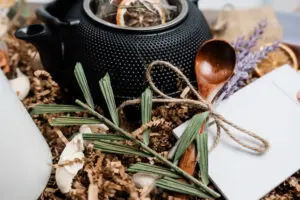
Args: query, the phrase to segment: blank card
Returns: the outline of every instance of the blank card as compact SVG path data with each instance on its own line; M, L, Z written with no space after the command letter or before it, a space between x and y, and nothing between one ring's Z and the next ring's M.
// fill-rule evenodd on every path
M263 155L259 155L250 152L234 142L223 131L220 143L209 155L209 170L210 177L226 198L230 200L256 200L261 198L295 172L300 169L300 105L297 101L296 94L300 89L300 76L290 66L286 65L270 73L232 95L229 99L221 103L217 108L217 112L221 114L227 119L242 127L252 131L269 141L270 145L270 149ZM237 133L238 138L246 142L252 140L244 135ZM210 140L214 137L215 131L210 131ZM238 132L232 129L234 133Z
M220 142L216 148L209 155L209 174L211 179L222 193L224 197L230 200L257 200L261 198L282 182L287 178L300 169L300 105L295 97L300 88L300 76L290 66L286 65L275 70L252 83L237 92L228 99L220 103L220 105L215 110L227 119L240 126L253 132L267 140L270 144L270 148L264 155L258 155L242 147L227 136L225 132L222 132ZM253 144L253 139L242 134L233 129L228 127L235 135L239 139ZM186 127L187 123L185 123L173 130L175 136L180 137ZM215 136L216 130L210 127L209 132L209 143L211 145Z

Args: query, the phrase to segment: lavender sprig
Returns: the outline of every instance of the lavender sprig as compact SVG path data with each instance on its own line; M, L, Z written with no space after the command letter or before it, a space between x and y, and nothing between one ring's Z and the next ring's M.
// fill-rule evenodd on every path
M238 53L242 53L243 51L247 51L256 46L257 42L262 36L264 32L264 30L267 26L267 19L261 20L255 28L253 32L246 41L244 36L240 37L239 36L235 42L232 42L233 47L235 48Z
M262 50L251 53L250 53L238 62L235 71L235 73L241 73L245 72L248 74L253 71L253 70L257 63L262 61L262 59L266 58L268 53L275 50L278 46L279 44L280 43L276 42L271 45L265 46Z
M249 49L250 49L256 46L257 42L262 36L264 32L264 31L268 24L266 19L264 19L259 22L257 26L254 30L252 36L251 34L248 41L245 45L244 48Z
M235 41L231 43L235 50L238 51L244 48L246 42L245 41L245 37L243 36L239 36L241 37L238 37Z
M278 47L279 43L277 42L271 45L264 47L261 51L251 52L251 49L256 46L258 40L263 36L264 30L267 26L267 20L261 20L255 28L253 32L249 37L247 41L244 36L240 37L234 42L232 44L235 49L237 53L237 63L233 77L230 79L222 89L219 96L216 100L216 104L217 103L227 98L238 90L245 85L246 80L249 78L249 74L252 72L256 65L258 63L262 61L262 59L266 58L268 53L275 50Z
M242 59L238 60L236 68L233 76L227 83L223 88L219 97L218 97L216 102L219 102L227 98L238 90L245 85L245 81L249 78L249 74L252 72L256 65L264 59L267 58L268 53L273 51L278 47L279 43L280 42L276 42L271 45L265 46L262 50L251 53L253 52L251 52Z
M237 55L237 60L239 61L243 59L250 53L252 48L256 46L257 42L262 36L264 32L264 30L267 26L267 20L261 20L255 28L253 32L246 41L244 36L240 37L234 42L232 43L234 48L236 49Z

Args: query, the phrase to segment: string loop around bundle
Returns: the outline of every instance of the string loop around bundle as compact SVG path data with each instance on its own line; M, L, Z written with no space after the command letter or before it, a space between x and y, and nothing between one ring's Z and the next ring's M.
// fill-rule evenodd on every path
M151 101L154 103L165 103L184 104L197 106L203 110L210 112L209 117L212 118L215 123L217 132L214 142L209 151L213 150L217 146L220 141L221 131L222 130L234 141L238 144L245 148L261 154L266 152L269 147L269 142L263 138L256 134L239 126L228 120L220 114L214 111L212 104L204 99L195 89L187 77L176 67L170 63L166 61L157 60L152 62L149 66L146 71L146 77L149 84L154 93L156 93L162 98L155 98ZM197 99L196 100L184 98L175 98L170 96L166 94L156 87L153 81L151 74L152 70L156 67L164 67L169 69L175 72L177 76L185 82L190 89L190 90ZM237 130L242 134L247 135L256 140L261 144L259 145L252 145L244 142L236 137L232 132L227 126ZM139 99L135 99L126 101L120 105L119 110L121 110L126 106L131 105L138 104L142 101Z

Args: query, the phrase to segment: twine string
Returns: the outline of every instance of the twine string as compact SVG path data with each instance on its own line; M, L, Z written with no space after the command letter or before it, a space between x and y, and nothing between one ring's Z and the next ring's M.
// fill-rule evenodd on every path
M146 71L146 77L148 82L150 86L154 92L161 96L161 98L154 98L152 103L166 103L185 104L199 107L205 111L209 111L209 117L211 117L215 123L216 127L216 136L213 144L208 151L211 151L219 144L221 135L221 129L234 141L238 144L245 148L261 154L266 152L269 147L269 142L263 138L256 134L237 125L223 117L222 115L214 111L212 104L204 99L195 89L187 77L176 67L170 63L165 61L157 60L151 63ZM185 82L190 89L193 94L197 97L197 100L188 99L184 98L174 98L164 93L159 89L158 89L154 83L151 75L151 71L157 66L161 67L165 67L175 72L177 76ZM246 143L239 139L232 133L227 126L229 126L236 130L237 130L244 134L249 136L259 142L261 144L251 145ZM130 100L126 101L120 105L119 110L120 112L126 106L131 105L138 104L142 101L139 99Z

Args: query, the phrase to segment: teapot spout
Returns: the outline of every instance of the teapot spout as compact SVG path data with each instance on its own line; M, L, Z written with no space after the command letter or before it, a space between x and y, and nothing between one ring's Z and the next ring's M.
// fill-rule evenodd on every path
M48 28L45 25L41 24L36 24L27 26L21 28L16 31L15 36L19 39L32 43L37 46L40 41L44 39L48 39L50 36Z
M46 69L47 70L51 72L55 73L55 68L57 69L61 64L63 60L63 43L62 43L58 34L49 29L49 27L43 24L33 24L35 25L31 25L23 27L17 30L15 33L16 38L20 39L33 44L35 46L39 53L41 58L42 63Z

